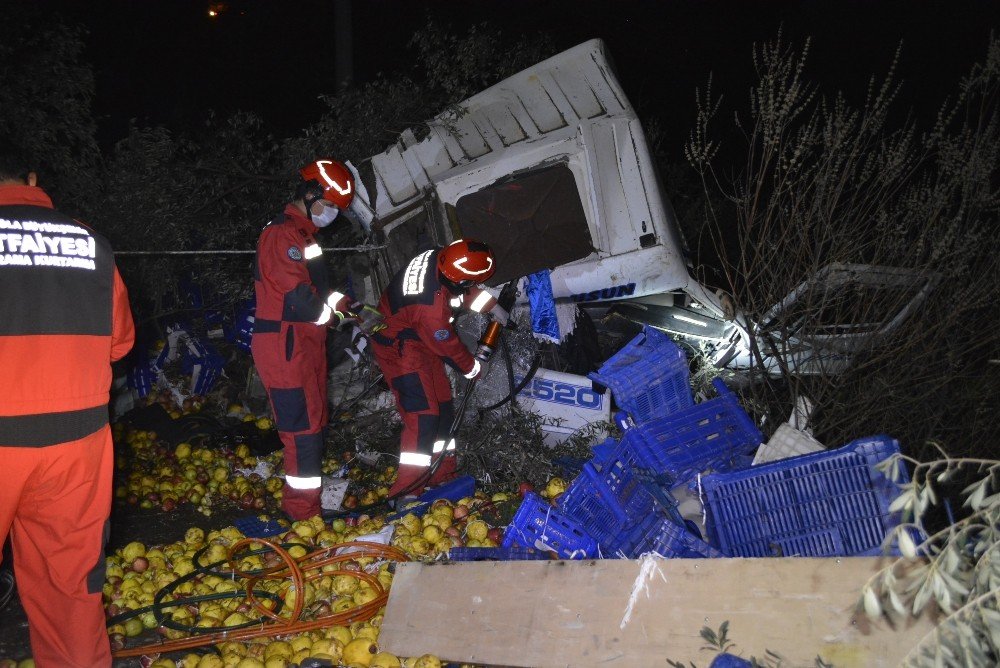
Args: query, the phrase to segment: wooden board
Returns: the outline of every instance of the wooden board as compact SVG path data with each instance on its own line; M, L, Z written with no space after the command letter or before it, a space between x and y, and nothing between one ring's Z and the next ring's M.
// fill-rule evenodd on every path
M716 654L700 649L706 644L698 634L705 625L716 630L727 620L734 653L763 660L766 649L779 653L787 660L782 666L813 666L817 655L838 668L895 666L934 625L924 617L893 631L886 622L872 623L854 609L862 586L882 563L876 558L788 558L784 559L642 560L398 563L379 638L382 648L401 656L416 656L430 652L448 660L492 665L564 668L568 666L665 666L667 659L707 666Z

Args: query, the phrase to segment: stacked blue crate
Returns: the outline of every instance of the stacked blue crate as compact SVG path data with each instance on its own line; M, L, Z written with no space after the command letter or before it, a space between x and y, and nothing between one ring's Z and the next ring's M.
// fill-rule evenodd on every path
M700 537L691 533L676 508L676 502L665 487L663 482L635 465L628 448L620 443L613 454L599 470L593 463L588 463L559 499L559 508L582 525L585 530L599 542L603 556L631 558L647 552L655 552L665 557L716 556L720 553L711 549Z
M151 391L157 380L156 374L152 367L152 362L149 358L148 354L144 349L140 349L133 357L136 361L134 365L128 373L127 378L128 387L135 390L140 398L146 397Z
M652 551L667 557L719 556L723 553L710 547L682 520L668 486L684 482L704 470L724 466L756 448L762 437L721 379L715 383L719 397L694 406L690 389L688 360L682 351L662 332L648 327L605 363L598 372L588 375L594 382L610 387L618 404L628 412L617 415L616 421L625 433L620 443L608 438L559 500L559 508L582 525L598 542L604 555L632 557Z
M762 436L735 396L718 377L713 382L717 397L678 411L668 416L647 421L627 430L621 440L631 450L631 456L638 465L660 475L668 475L678 484L691 480L698 474L709 469L726 467L736 458L751 454L762 442Z
M900 515L889 512L889 506L902 489L875 468L876 464L899 452L899 443L887 436L881 435L856 440L840 448L798 456L754 467L748 470L708 475L701 480L708 517L708 529L711 543L732 556L752 557L785 556L872 556L882 554L882 541L900 522Z
M183 353L181 364L182 371L192 376L191 392L196 395L205 395L209 393L222 373L225 364L225 360L208 341L191 337L188 341Z
M255 315L256 307L255 298L253 296L239 305L235 313L231 326L224 326L224 332L226 339L238 349L247 354L251 353L251 343L255 322Z
M690 370L687 357L670 339L665 333L647 326L643 331L610 358L595 372L588 374L588 379L611 390L615 400L637 423L659 416L667 415L692 405L693 401L689 383Z
M602 553L610 553L615 537L633 522L622 505L613 495L592 463L586 463L581 472L560 497L558 503L559 509L581 524L585 531L596 539L601 547Z

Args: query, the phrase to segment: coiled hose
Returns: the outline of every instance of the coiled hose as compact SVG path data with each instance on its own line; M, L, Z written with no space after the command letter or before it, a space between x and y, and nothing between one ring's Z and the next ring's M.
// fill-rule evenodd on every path
M112 617L106 622L109 627L151 611L161 627L194 634L190 637L161 641L113 651L114 658L134 657L155 652L166 653L210 645L224 641L240 641L265 636L292 634L371 619L388 601L388 592L377 578L363 571L342 569L322 571L323 567L365 557L370 557L395 561L408 561L409 557L400 549L374 542L358 541L317 549L296 559L286 550L294 544L278 543L260 538L245 538L234 543L229 549L228 559L199 567L159 590L155 595L153 604ZM304 584L324 576L348 575L367 582L378 594L373 600L353 608L308 620L301 619L305 596L297 595L288 617L280 615L284 603L279 595L255 587L261 580L290 579L295 592L304 592ZM164 611L209 600L218 600L237 597L247 601L261 617L238 625L206 628L177 623ZM204 574L221 574L211 570L228 563L227 577L243 579L243 587L235 591L184 597L174 597L175 590L182 584ZM236 566L238 559L274 551L282 563L265 569L243 571ZM197 564L207 545L194 555L193 561ZM273 602L273 610L262 603L261 599ZM243 550L254 546L260 547L242 554Z

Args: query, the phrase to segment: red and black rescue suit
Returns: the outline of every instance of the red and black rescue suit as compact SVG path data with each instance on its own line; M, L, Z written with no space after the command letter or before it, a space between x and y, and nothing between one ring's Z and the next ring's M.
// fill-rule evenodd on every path
M304 519L320 513L321 467L324 445L324 429L328 420L326 338L332 302L345 311L349 298L329 290L327 273L321 249L315 238L316 226L290 203L281 215L265 227L258 242L255 269L256 315L251 347L254 361L269 397L284 450L285 482L281 506L292 519ZM339 323L339 316L333 314L333 324Z
M445 456L433 477L424 483L433 485L445 480L454 473L454 441L449 435L454 413L451 387L443 363L447 364L468 377L473 377L480 366L453 329L453 309L464 308L481 312L491 310L497 301L487 292L474 287L465 294L454 293L441 282L437 269L438 250L425 251L415 257L395 275L383 293L378 308L384 317L386 328L372 336L372 351L394 396L403 427L401 438L399 475L390 492L393 496L414 485L426 472L434 456Z

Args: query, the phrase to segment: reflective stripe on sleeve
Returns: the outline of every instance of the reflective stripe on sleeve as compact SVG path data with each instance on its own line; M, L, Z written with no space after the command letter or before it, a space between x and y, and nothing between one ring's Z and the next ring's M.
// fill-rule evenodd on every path
M299 477L287 475L285 477L286 482L292 489L316 489L321 487L321 477Z
M406 465L424 467L430 466L431 460L431 455L409 452L402 452L400 455L400 465Z
M318 257L322 255L322 251L321 247L317 244L310 244L303 249L303 254L305 259L308 260Z
M326 301L327 304L332 310L337 311L337 306L340 301L344 299L345 295L341 293L337 292L332 292L328 297Z
M481 291L470 305L469 309L474 312L482 312L489 301L493 299L492 295L486 291Z
M314 324L319 325L323 325L327 324L330 320L334 311L330 306L324 304L322 313L316 321L314 321Z

